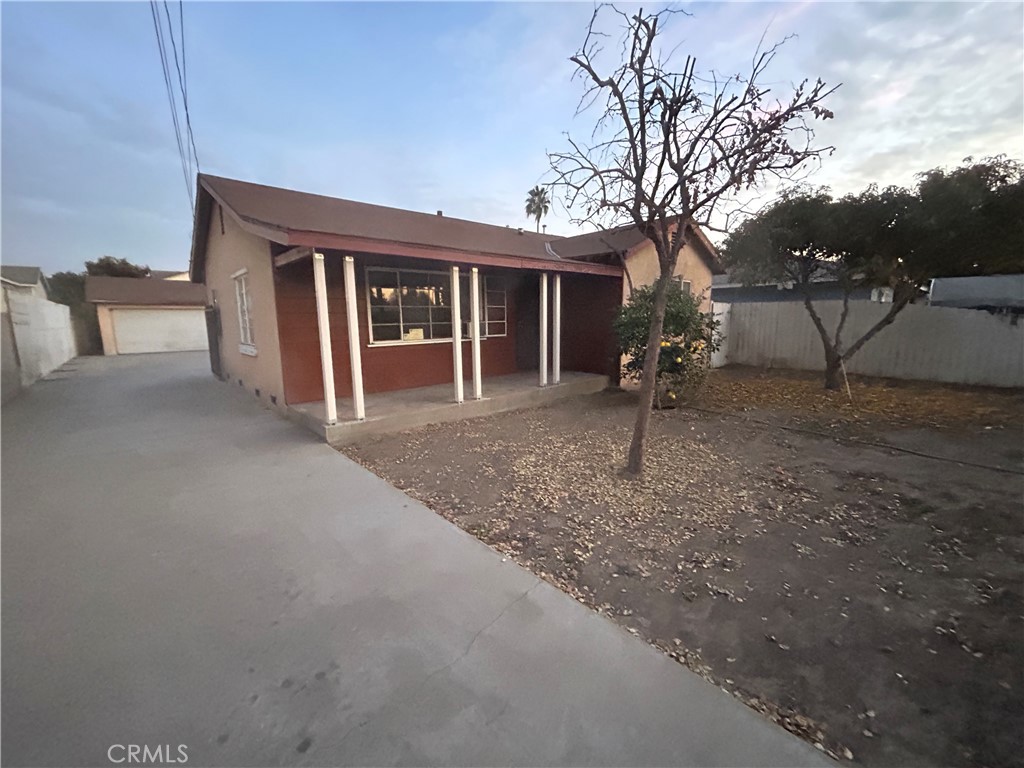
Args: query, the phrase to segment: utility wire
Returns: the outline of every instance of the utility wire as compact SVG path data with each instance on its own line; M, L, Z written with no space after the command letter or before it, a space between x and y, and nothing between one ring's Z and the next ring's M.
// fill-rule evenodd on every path
M164 37L156 0L150 0L150 7L165 86L168 99L179 157L191 210L194 210L192 184L190 176L191 158L186 159L186 145L183 140L177 105L171 78Z
M151 10L155 15L155 21L158 47L165 87L168 97L179 155L179 159L184 163L184 149L181 138L180 124L176 101L173 94L173 87L170 80L169 67L166 56L166 43L164 39L162 25L159 18L159 11L151 0ZM186 181L188 178L187 168L183 166Z
M179 24L181 40L182 69L183 79L183 98L191 143L196 164L197 172L199 169L199 161L196 151L189 118L188 101L188 81L187 76L185 38L183 15L183 0L179 0Z
M179 66L178 54L167 0L163 0L164 11L167 19L172 51L178 76L179 87L182 97L189 143L191 147L191 154L189 158L189 169L191 178L192 158L194 158L196 170L200 168L191 125L187 94L187 82L185 70L184 30L183 23L183 6L181 0L179 0L179 15L181 46L181 62ZM190 148L186 146L186 152Z

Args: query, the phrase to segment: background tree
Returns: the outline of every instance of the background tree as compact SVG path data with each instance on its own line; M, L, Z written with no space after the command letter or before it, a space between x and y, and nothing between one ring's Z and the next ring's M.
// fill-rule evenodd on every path
M540 231L540 222L542 218L547 215L550 209L550 199L549 194L546 188L537 185L529 191L526 201L525 209L527 216L536 220L537 233Z
M85 262L86 274L92 276L107 276L140 278L149 276L151 271L149 267L137 265L123 258L118 259L111 256L103 256L96 260Z
M680 252L692 234L691 222L710 228L718 203L773 177L785 176L828 149L813 149L809 120L833 117L822 103L832 91L820 81L801 83L780 99L761 80L781 46L755 51L748 72L727 77L716 73L698 76L694 57L687 56L679 69L671 69L672 54L662 58L657 41L664 21L679 11L628 14L610 6L599 6L592 16L583 46L571 59L586 86L577 114L596 104L600 112L590 141L568 138L569 149L549 155L555 178L574 221L607 229L631 222L653 242L659 262L659 276L654 286L653 307L640 386L638 411L627 459L627 474L635 476L642 472L644 448L654 394L667 292ZM598 19L612 13L622 29L618 63L606 68L600 61L605 34L598 29Z
M102 354L102 343L95 306L85 301L85 273L64 271L55 273L47 278L49 288L48 295L51 301L67 305L73 320L72 327L75 334L78 354L83 355Z
M825 191L808 191L783 195L779 200L732 231L721 250L721 258L733 276L748 284L789 281L802 293L804 305L821 338L825 355L825 388L840 388L843 365L865 344L896 319L900 312L923 293L931 278L1018 272L1024 270L1024 187L1021 164L997 156L974 164L970 159L952 172L937 168L919 175L915 191L892 186L881 190L873 186L859 194L834 199ZM861 287L886 287L892 290L892 301L885 315L847 347L843 338L852 292ZM812 299L812 284L821 279L836 280L843 291L842 306L835 329L828 329Z
M109 256L103 256L96 260L85 262L85 272L62 271L48 277L49 297L52 301L67 305L74 320L73 326L80 355L102 354L102 343L95 306L85 301L85 276L108 276L141 278L150 276L149 266L140 266L123 259L119 259Z

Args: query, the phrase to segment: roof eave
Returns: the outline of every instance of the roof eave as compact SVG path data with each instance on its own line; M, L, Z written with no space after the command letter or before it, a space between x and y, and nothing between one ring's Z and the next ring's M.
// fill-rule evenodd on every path
M622 273L621 267L568 260L547 260L515 255L487 253L385 240L297 230L287 230L285 245L408 257L412 258L530 270L600 275L620 277Z

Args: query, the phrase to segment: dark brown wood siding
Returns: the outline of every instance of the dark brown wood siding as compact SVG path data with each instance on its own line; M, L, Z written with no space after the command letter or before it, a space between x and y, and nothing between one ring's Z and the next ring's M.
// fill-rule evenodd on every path
M366 301L365 270L367 265L419 270L448 271L448 264L380 256L356 256L357 309L365 393L373 393L441 384L453 381L452 344L435 343L370 346ZM323 400L323 392L312 263L306 260L275 269L275 290L286 402L293 404ZM621 296L621 278L584 275L563 275L563 369L608 374L615 352L611 336L611 322ZM520 302L538 290L538 274L512 270L481 269L481 274L505 278L507 307L507 336L481 340L481 366L484 377L503 375L536 368L536 362L517 360L517 334L532 327L532 338L521 340L518 346L537 345L536 324L517 322L522 311L537 311L535 302L521 309ZM328 251L325 261L336 393L338 397L351 397L348 334L341 255ZM468 339L463 341L463 374L468 381L472 376L471 346Z
M445 272L449 265L415 260L381 257L363 258L356 256L357 313L361 346L364 391L370 393L434 385L452 381L454 375L451 343L436 343L370 346L366 303L365 270L366 265ZM276 269L275 279L285 395L288 404L323 400L323 391L312 264L305 260ZM325 260L336 393L338 397L351 397L351 379L349 363L348 332L340 254L328 253ZM501 275L507 279L508 336L487 338L481 341L481 366L484 377L516 373L515 350L515 286L520 277L515 271L481 270L481 275ZM463 340L463 370L466 380L472 377L471 347L468 340Z
M622 278L590 275L562 275L562 369L566 370L609 375L614 381L618 381L619 356L613 329L613 323L621 303L622 289Z

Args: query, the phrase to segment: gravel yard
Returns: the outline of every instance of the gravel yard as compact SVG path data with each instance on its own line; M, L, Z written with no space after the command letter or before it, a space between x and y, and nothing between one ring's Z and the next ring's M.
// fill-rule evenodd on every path
M1024 751L1024 559L1022 397L1018 394L901 383L852 381L853 406L845 393L823 393L815 376L742 370L714 371L699 410L682 409L654 414L645 477L635 482L619 476L635 410L633 394L608 392L547 407L380 437L346 449L350 455L450 520L549 580L840 759L871 765L1020 765Z

